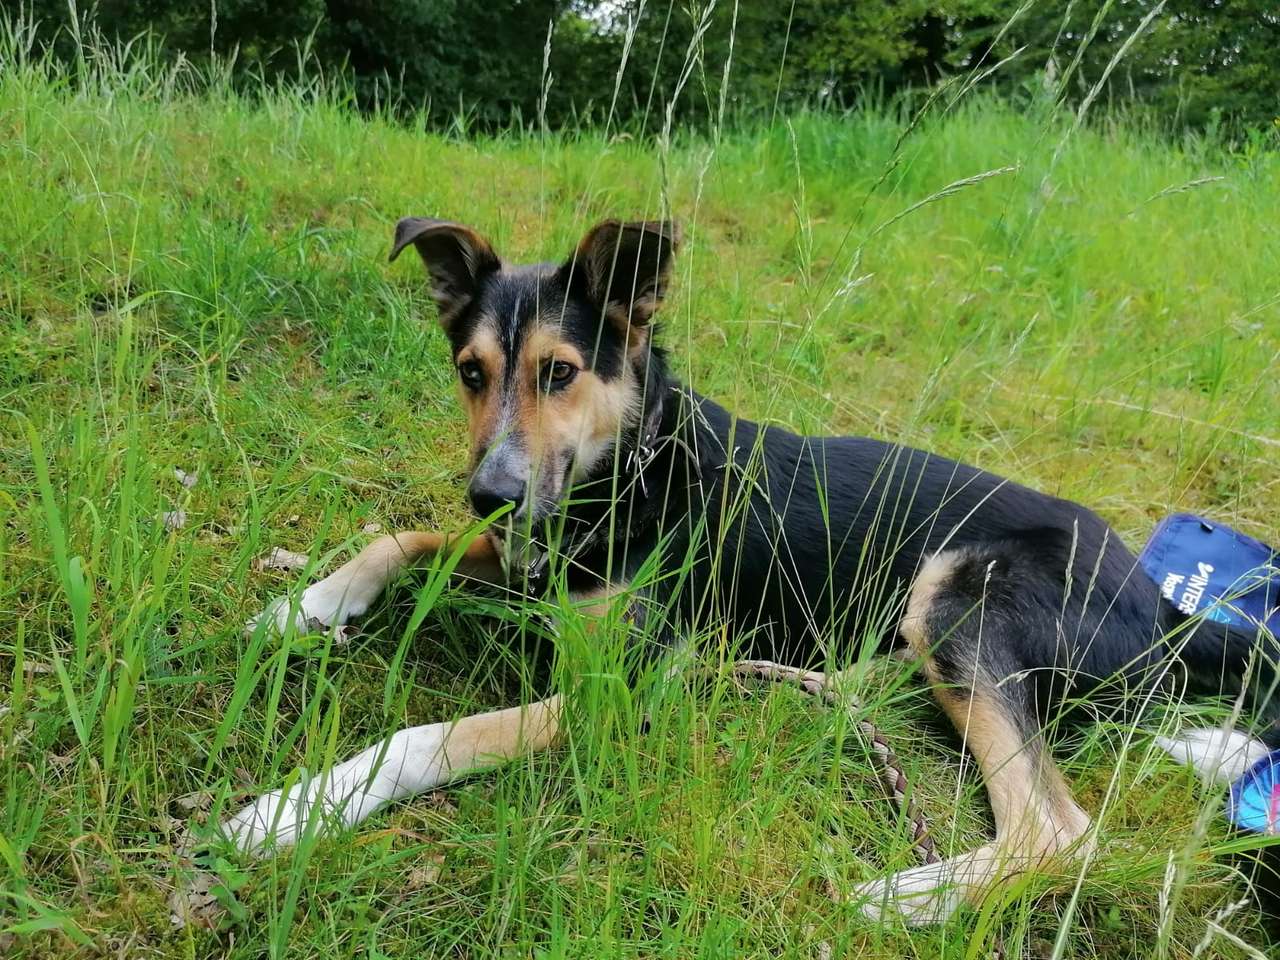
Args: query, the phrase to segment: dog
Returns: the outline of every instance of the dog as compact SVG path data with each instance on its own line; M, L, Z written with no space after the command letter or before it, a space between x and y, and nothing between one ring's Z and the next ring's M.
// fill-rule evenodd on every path
M490 525L468 535L409 532L380 537L330 576L269 606L250 629L324 628L358 618L407 567L446 557L454 575L536 596L557 585L588 606L624 593L645 563L681 573L651 579L630 602L657 657L698 626L727 624L752 654L809 662L830 655L832 642L877 632L920 664L938 703L978 763L994 814L995 840L966 854L871 882L859 889L866 914L921 923L942 920L963 903L977 903L1011 875L1047 864L1077 862L1093 847L1093 825L1052 760L1042 732L1046 721L1069 712L1134 716L1161 692L1249 693L1268 724L1275 720L1254 668L1259 638L1225 625L1190 620L1162 596L1109 525L1090 510L967 465L891 442L857 437L808 437L741 419L677 381L653 330L670 282L681 233L674 223L605 221L591 229L564 262L509 266L476 230L454 222L409 217L396 224L391 260L412 244L420 256L450 350L469 427L469 502ZM561 732L561 700L553 697L534 704L403 730L318 777L263 796L226 820L222 829L246 852L292 843L318 814L318 828L357 824L385 804L555 743ZM1195 732L1166 746L1210 772L1237 772L1267 746L1242 735Z

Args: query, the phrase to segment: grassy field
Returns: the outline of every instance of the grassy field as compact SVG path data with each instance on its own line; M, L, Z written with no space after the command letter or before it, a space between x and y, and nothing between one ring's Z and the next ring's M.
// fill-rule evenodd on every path
M687 380L740 413L810 431L875 434L927 447L1095 506L1134 547L1172 509L1202 511L1273 542L1280 533L1280 155L1231 152L1191 136L1175 146L1100 116L1073 134L1070 117L973 98L908 128L886 110L813 117L661 145L594 133L478 139L432 135L352 113L317 87L240 99L224 86L98 54L77 82L27 57L11 37L0 59L0 757L0 953L9 956L246 957L620 956L651 957L1248 957L1272 950L1249 892L1250 861L1222 824L1220 796L1154 750L1146 733L1104 726L1073 733L1057 752L1084 806L1103 822L1100 851L1084 875L1028 877L1007 895L933 930L877 927L828 894L914 861L850 722L786 690L739 686L724 674L730 640L700 637L710 672L641 696L622 683L618 652L566 619L553 670L532 670L526 651L547 645L533 611L506 612L451 592L415 618L420 579L399 590L353 639L245 637L241 625L273 595L352 554L375 529L462 527L463 428L445 352L413 257L385 264L393 223L404 214L446 216L478 226L512 259L562 257L596 218L674 213L688 236L662 335ZM526 700L556 682L572 692L573 735L562 749L395 808L355 831L254 863L224 855L215 865L223 914L212 926L171 924L168 896L190 880L179 836L303 767L314 770L396 728ZM990 833L982 790L911 667L848 651L867 710L894 740L946 852L965 851ZM252 562L276 545L311 555L306 572L257 572ZM1189 705L1167 711L1166 725L1219 712Z

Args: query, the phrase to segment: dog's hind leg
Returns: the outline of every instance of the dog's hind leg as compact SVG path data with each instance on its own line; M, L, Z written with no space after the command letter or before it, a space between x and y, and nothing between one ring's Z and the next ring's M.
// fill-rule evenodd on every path
M975 903L1003 880L1063 856L1082 853L1091 818L1076 803L1050 756L1039 731L1032 697L1013 660L1015 647L1026 639L1014 633L1013 605L985 594L988 578L994 575L984 558L953 550L928 560L914 584L900 631L921 660L935 695L977 761L986 785L996 827L995 842L942 862L906 870L886 879L863 885L864 913L876 919L897 915L911 925L944 921L961 903ZM1037 598L1019 597L1018 613Z
M306 777L290 788L265 794L224 821L219 830L245 852L258 852L271 845L283 847L295 844L309 827L318 833L328 826L354 826L388 804L444 784L463 775L494 767L514 758L548 748L558 739L561 729L561 698L555 696L535 703L445 722L404 729L318 776Z
M403 532L381 537L369 544L355 557L330 575L306 588L294 606L289 596L277 598L260 614L249 621L245 629L251 633L265 618L282 632L291 620L299 630L315 629L345 623L364 614L383 591L403 570L454 548L461 538L433 532ZM457 574L492 583L502 583L504 574L497 548L488 534L482 533L466 545L456 568Z

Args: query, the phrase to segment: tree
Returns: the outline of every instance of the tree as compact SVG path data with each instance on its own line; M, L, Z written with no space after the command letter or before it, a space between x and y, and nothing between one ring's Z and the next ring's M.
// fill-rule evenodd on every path
M1060 96L1078 99L1091 88L1160 0L1043 0L1024 9L1024 0L400 0L307 0L281 5L268 0L220 0L212 5L159 0L97 0L88 15L109 37L127 39L147 29L160 36L166 50L193 60L235 53L242 76L289 77L299 68L295 46L306 44L326 73L345 72L361 106L391 104L411 111L429 106L432 123L447 123L459 110L484 127L532 121L543 104L543 57L548 28L555 28L550 67L555 80L545 100L545 116L552 126L606 120L637 132L661 129L668 112L678 125L707 125L725 108L742 115L807 104L851 105L869 88L891 94L1024 51L988 81L1014 94L1031 84L1042 90L1046 65L1061 84ZM1170 124L1201 126L1219 119L1240 126L1270 124L1280 113L1280 73L1273 53L1280 48L1280 11L1271 0L1169 0L1114 70L1103 93L1108 100L1139 105ZM66 0L30 0L44 35L63 56L74 56Z
M298 49L307 47L326 72L345 71L352 80L358 101L366 106L390 99L411 109L429 106L436 120L447 120L460 108L473 112L477 121L491 125L507 123L514 113L530 116L537 106L545 33L567 8L567 0L399 0L394 4L371 0L305 0L282 5L268 0L219 0L214 4L177 3L172 0L100 0L86 11L86 19L111 39L127 40L148 30L158 36L166 50L198 63L215 53L223 58L235 55L240 72L272 78L291 75L298 70ZM69 8L65 0L34 0L31 9L41 24L41 34L67 56L72 56Z
M738 111L763 111L802 104L851 104L867 86L891 89L936 77L939 66L937 44L938 5L930 0L771 0L633 0L624 4L594 5L594 17L577 8L577 34L587 33L596 44L590 63L590 90L611 92L629 35L632 40L619 91L619 111L624 121L651 128L661 123L665 106L675 97L673 112L681 122L705 123L717 115L728 65L727 106ZM564 71L580 45L566 46L561 32L558 76Z
M1117 64L1103 93L1110 101L1130 103L1147 110L1170 126L1201 127L1220 118L1240 128L1271 123L1280 113L1280 76L1275 53L1280 47L1280 11L1271 0L1169 0ZM992 61L1027 46L1017 65L1003 72L1006 82L1020 83L1052 62L1067 99L1078 99L1102 78L1104 70L1156 6L1159 0L1131 0L1099 5L1048 3L1034 6L1014 23L988 57ZM987 52L997 31L1018 9L1018 0L996 0L954 47L949 58L953 65L964 65ZM1070 66L1087 40L1075 71Z

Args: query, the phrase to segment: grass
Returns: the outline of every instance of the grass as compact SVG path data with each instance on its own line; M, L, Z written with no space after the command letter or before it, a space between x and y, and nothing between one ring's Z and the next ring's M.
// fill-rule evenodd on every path
M310 553L309 578L382 529L462 527L463 426L444 349L413 258L385 265L393 222L403 214L444 215L477 225L513 260L561 257L596 218L676 213L688 235L662 334L687 380L740 413L810 431L876 434L927 447L1094 506L1136 547L1167 511L1189 508L1274 542L1280 493L1275 410L1280 409L1280 156L1262 151L1241 158L1202 138L1170 143L1106 117L1066 138L1070 118L974 98L911 129L882 108L727 131L717 140L678 137L666 147L588 132L460 140L353 114L321 86L264 92L254 98L102 48L77 79L33 57L10 35L0 60L0 632L0 953L16 956L716 956L1005 957L1260 956L1273 948L1251 897L1249 845L1226 835L1219 800L1132 730L1100 726L1069 736L1057 752L1084 806L1103 821L1101 852L1084 876L1029 877L1007 896L931 931L874 926L824 893L911 863L910 847L847 720L782 689L740 688L725 675L730 640L699 637L710 672L686 683L632 693L621 679L619 644L588 639L572 614L553 646L532 610L505 610L449 592L415 625L416 581L394 595L354 640L245 638L242 623L298 577L253 571L252 561L277 545ZM401 727L515 702L573 676L573 735L562 749L392 809L355 831L253 864L226 855L216 864L225 916L214 927L171 927L167 897L187 876L176 846L183 828ZM909 665L865 659L860 696L894 741L947 852L961 852L990 832L982 791ZM556 646L551 672L525 653Z

